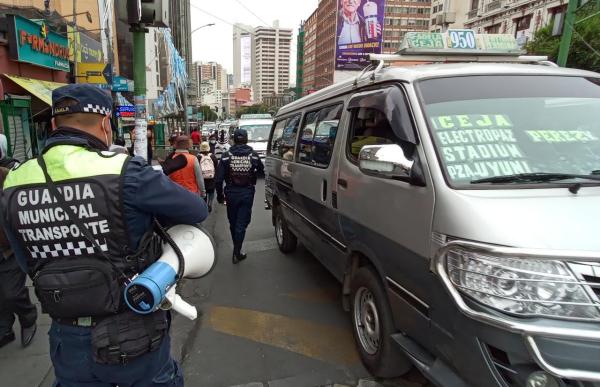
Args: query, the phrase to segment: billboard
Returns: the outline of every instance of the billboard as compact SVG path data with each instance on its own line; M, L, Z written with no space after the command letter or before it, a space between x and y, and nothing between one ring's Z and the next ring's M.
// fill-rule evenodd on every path
M252 48L252 39L250 35L242 35L240 39L241 49L241 77L240 81L242 85L248 85L252 82L251 78L252 58L251 52Z
M103 61L103 57L102 44L99 42L80 32L74 33L72 26L67 26L67 32L69 39L69 59L73 62L73 54L74 42L77 50L77 62L82 63L97 63Z
M336 47L336 70L361 70L369 64L368 54L373 53L380 54L382 51L385 4L385 0L338 0Z

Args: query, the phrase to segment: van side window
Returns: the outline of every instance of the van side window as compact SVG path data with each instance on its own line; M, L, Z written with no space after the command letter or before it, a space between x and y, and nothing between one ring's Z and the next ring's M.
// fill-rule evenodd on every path
M306 114L301 137L300 144L299 161L319 167L324 168L328 168L332 155L332 153L336 138L338 125L343 109L343 105L336 105L323 108L323 109Z
M389 122L384 113L376 109L370 108L357 108L352 110L352 119L349 134L348 148L347 155L351 161L357 162L359 153L363 146L369 145L392 144L397 144L401 146L404 151L406 157L410 158L414 151L415 145L401 140L395 134L391 127Z
M299 126L301 118L301 114L298 114L289 118L278 121L275 123L269 149L271 155L275 157L280 157L289 160L293 160L294 156L296 140L296 136Z
M283 131L283 135L281 144L279 148L279 154L283 159L291 161L294 160L295 153L296 139L301 119L301 113L288 119L285 126Z
M276 121L273 127L270 144L269 149L269 154L275 156L279 156L278 151L283 134L283 130L285 126L287 119L281 119L283 120Z

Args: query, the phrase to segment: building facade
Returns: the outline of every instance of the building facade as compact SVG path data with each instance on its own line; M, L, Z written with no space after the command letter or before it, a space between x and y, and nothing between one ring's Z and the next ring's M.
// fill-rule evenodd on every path
M250 86L251 82L252 60L253 55L252 51L253 27L244 24L236 23L233 27L233 86L234 88L238 88L242 86Z
M491 33L510 34L514 36L522 47L532 38L535 32L552 21L552 19L565 13L567 5L567 1L557 0L472 0L470 9L466 18L465 27L475 30L476 33Z
M304 45L303 68L303 75L302 92L297 96L305 95L316 89L315 78L316 53L317 33L318 7L304 23Z
M336 26L335 22L340 0L320 0L317 8L304 24L304 51L302 96L323 88L334 83L335 62ZM394 53L398 51L405 34L410 31L429 31L431 8L431 0L386 0L383 31L383 53Z
M431 9L430 32L443 32L449 29L463 29L466 21L467 13L471 4L471 0L432 0Z
M299 28L299 31L297 37L297 42L296 75L296 79L295 92L298 97L302 94L303 80L303 69L304 47L304 37L305 33L304 30L304 22L302 22Z
M252 85L255 101L260 102L262 101L263 96L283 93L285 89L289 88L290 80L290 57L291 51L292 29L280 28L277 20L272 27L257 27L254 31L254 38L252 42L252 49L254 55L252 63Z
M399 49L402 41L406 32L415 31L429 31L431 4L431 0L386 0L384 25L383 32L383 53L396 53Z

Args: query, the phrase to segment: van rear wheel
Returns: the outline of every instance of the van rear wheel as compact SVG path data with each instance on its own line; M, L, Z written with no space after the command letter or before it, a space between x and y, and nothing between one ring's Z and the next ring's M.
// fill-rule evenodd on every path
M395 332L391 312L384 289L375 272L369 267L361 267L356 273L353 279L351 288L353 332L360 356L367 369L376 377L387 378L400 376L412 369L412 362L394 346L391 336Z
M281 252L286 253L291 253L296 249L297 245L297 239L295 235L290 231L284 218L279 206L274 208L275 224L275 234L278 246Z

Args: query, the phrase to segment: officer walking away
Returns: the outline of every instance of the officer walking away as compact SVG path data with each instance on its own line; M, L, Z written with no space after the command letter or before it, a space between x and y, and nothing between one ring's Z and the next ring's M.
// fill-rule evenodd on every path
M215 149L213 153L214 153L218 160L221 160L222 154L230 149L229 138L228 132L224 129L221 129L218 133L218 141L216 145L215 143Z
M176 149L172 157L173 160L182 156L186 158L186 165L182 168L168 175L172 180L186 189L202 197L206 197L206 191L202 172L198 158L189 153L191 142L188 136L180 136L175 140Z
M248 137L247 130L237 129L234 133L234 144L228 151L224 153L218 167L216 182L217 198L218 202L222 204L227 200L227 213L234 247L232 260L235 265L246 258L246 254L242 253L242 248L247 226L250 225L257 175L264 173L264 167L258 155L251 147L247 145ZM223 181L226 185L223 191Z
M202 174L207 194L205 199L207 203L209 213L212 212L212 206L215 194L215 176L218 165L218 161L215 155L211 153L209 142L202 142L200 146L200 152L197 157L198 157L202 171Z
M18 263L31 278L43 312L49 314L52 320L49 336L50 346L49 350L56 378L55 386L64 387L107 386L183 386L182 372L170 354L169 317L167 312L160 310L144 315L131 312L122 300L125 284L135 275L142 272L160 257L162 242L155 237L153 226L154 218L163 225L200 223L207 217L207 209L203 200L169 180L163 173L153 170L144 159L107 151L112 142L111 119L112 98L102 90L88 84L70 84L54 90L52 94L52 131L40 156L26 162L10 172L5 180L2 204L6 233Z
M15 315L18 316L21 328L21 344L24 348L31 343L36 331L37 310L35 306L31 303L28 290L25 285L26 277L25 273L21 270L17 263L10 245L5 235L4 230L0 227L0 348L15 340L15 334L13 330L13 326L15 321ZM5 157L7 150L6 137L0 134L0 189L10 168L18 164L14 159Z

